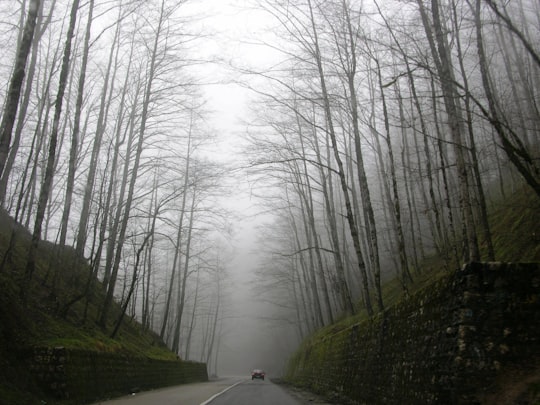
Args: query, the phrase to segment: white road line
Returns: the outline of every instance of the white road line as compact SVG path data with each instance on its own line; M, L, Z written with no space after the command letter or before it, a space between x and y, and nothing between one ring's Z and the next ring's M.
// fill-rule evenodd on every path
M199 405L207 405L211 403L214 399L223 394L237 385L241 384L244 381L240 381L228 387L222 391L214 395L209 399Z

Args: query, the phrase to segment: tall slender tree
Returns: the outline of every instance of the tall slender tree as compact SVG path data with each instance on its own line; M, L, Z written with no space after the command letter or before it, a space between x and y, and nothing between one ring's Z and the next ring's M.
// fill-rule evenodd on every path
M18 109L28 56L30 52L35 30L38 13L40 9L41 0L30 0L28 8L28 12L22 37L17 52L13 71L9 85L7 96L0 125L0 175L2 175L6 164L12 137L12 133ZM0 201L4 200L5 195L0 195Z
M74 0L72 4L68 29L66 35L66 39L61 69L59 79L59 85L55 103L55 110L49 143L49 147L45 173L41 186L33 231L31 244L29 249L24 282L21 291L23 298L26 298L27 289L31 281L35 268L36 253L41 236L42 226L53 181L54 175L54 168L56 160L58 133L64 95L68 77L71 55L72 40L76 22L79 4L79 0Z

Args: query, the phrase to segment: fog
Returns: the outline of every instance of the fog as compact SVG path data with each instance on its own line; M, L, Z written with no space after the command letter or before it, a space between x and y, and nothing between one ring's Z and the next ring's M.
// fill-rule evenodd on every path
M293 327L282 322L273 320L278 309L258 292L259 276L265 259L262 255L258 239L264 223L273 221L273 215L266 213L253 193L252 186L243 168L238 167L239 162L245 162L243 155L246 147L243 136L249 123L250 112L249 103L255 95L238 82L239 75L234 66L263 66L273 62L276 54L268 48L252 43L255 36L260 40L267 18L262 12L248 7L246 2L227 0L213 0L204 2L204 8L212 11L204 13L203 27L213 33L206 48L200 50L206 60L215 61L202 67L209 84L204 87L212 125L219 134L214 148L209 151L211 158L223 162L231 167L234 172L230 187L235 191L221 202L234 214L231 245L232 251L230 259L225 265L227 271L226 296L228 301L223 316L223 327L218 348L217 370L219 375L248 375L253 368L264 369L271 377L283 374L288 357L297 346L298 340Z
M234 214L235 218L230 243L231 253L225 266L227 275L224 291L226 303L222 314L223 328L221 332L218 351L217 368L218 375L242 375L249 376L250 371L255 368L263 369L271 376L282 376L289 355L297 346L298 340L292 327L279 320L273 320L278 310L268 299L268 295L261 295L261 273L265 259L262 253L259 239L260 233L265 224L274 220L271 214L261 212L256 200L250 194L249 184L236 184L236 192L223 202Z

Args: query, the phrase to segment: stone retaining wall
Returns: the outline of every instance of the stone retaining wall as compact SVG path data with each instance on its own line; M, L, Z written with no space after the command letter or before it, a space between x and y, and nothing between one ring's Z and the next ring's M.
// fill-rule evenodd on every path
M466 404L478 403L478 398L493 388L494 380L505 367L522 364L534 365L540 358L540 266L535 264L472 263L458 272L441 280L403 302L366 322L332 333L320 334L305 342L289 363L287 381L318 392L335 394L361 404Z
M93 402L104 398L168 386L208 380L206 364L178 360L174 361L158 360L140 357L130 357L116 354L67 349L60 347L56 348L34 348L27 356L32 372L45 391L55 398L78 404Z

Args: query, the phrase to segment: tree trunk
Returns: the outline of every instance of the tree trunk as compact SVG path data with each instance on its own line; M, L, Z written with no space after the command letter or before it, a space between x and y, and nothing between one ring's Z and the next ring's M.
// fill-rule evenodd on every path
M43 3L41 0L36 25L37 32L34 35L31 47L32 53L25 83L25 88L23 97L18 114L17 123L11 146L10 145L9 155L5 164L3 171L0 170L0 205L5 206L8 181L17 155L25 122L26 115L32 92L34 79L39 51L38 44L50 20L52 13L47 20L43 23Z
M328 288L321 254L318 234L315 221L312 191L310 177L305 159L302 159L302 174L299 167L296 168L298 179L298 189L300 197L304 200L306 219L309 226L309 232L311 236L312 244L307 245L310 249L313 248L316 257L320 283L322 288L328 322L330 324L334 322L333 315L332 306L330 301ZM302 156L306 156L306 152L304 146L303 135L301 132L299 138L302 150L301 149ZM300 178L304 176L304 180Z
M286 194L287 208L289 220L288 221L292 229L296 251L298 251L298 260L302 271L303 289L309 300L310 292L311 290L311 300L310 305L304 307L304 311L306 319L306 326L310 332L315 330L323 325L323 317L317 291L318 291L316 279L314 277L313 271L308 270L308 266L305 262L303 252L301 252L302 247L300 241L296 221L292 209L287 190L285 189Z
M2 121L0 124L0 175L2 175L6 164L12 137L12 132L18 109L22 86L25 74L26 64L33 40L38 12L39 12L41 0L31 0L29 4L28 12L22 39L18 48L13 71L11 78L2 116ZM0 201L4 201L4 195L0 195ZM71 44L71 37L69 41Z
M112 79L110 78L112 67L116 52L116 58L118 58L118 50L121 24L117 23L115 32L110 51L102 89L100 105L91 155L80 216L79 219L79 226L76 243L76 254L83 257L86 244L88 223L90 214L90 209L95 180L97 169L97 164L100 153L102 140L106 125L108 106L111 102L112 90L114 87L114 80L116 73L116 69L114 70ZM131 54L128 64L128 73L131 66ZM122 9L120 6L118 16L118 21L120 20L120 13ZM118 61L116 61L116 66L118 66ZM109 83L113 84L109 88ZM119 107L123 109L123 104ZM125 94L125 89L123 95Z
M469 147L471 158L472 172L473 182L476 187L478 198L478 205L477 214L483 233L484 244L487 248L487 261L495 261L495 255L488 218L485 194L480 171L478 156L473 126L473 112L470 105L471 100L467 76L464 64L464 57L462 52L460 36L459 34L456 37L457 57L458 59L465 92L464 103L465 107L467 127L469 136ZM452 14L455 32L459 32L459 25L457 13L457 6L454 0L452 0Z
M443 143L444 140L441 133L439 122L439 118L437 98L435 90L435 84L432 77L431 84L431 92L432 106L434 118L434 123L437 136L437 149L439 157L444 195L441 200L445 200L448 218L448 231L443 234L450 233L449 243L445 243L452 252L454 260L454 263L448 263L448 267L452 268L459 265L460 260L457 248L457 237L456 232L455 217L452 209L453 205L450 199L450 172L446 169L448 166L447 159L444 152ZM440 186L439 187L439 194L441 193ZM445 256L450 256L445 253Z
M304 234L307 246L307 253L309 260L306 266L307 270L311 289L312 301L315 308L316 324L320 327L324 326L325 324L323 312L323 308L319 294L320 286L320 277L318 281L316 270L316 264L313 252L312 235L306 213L309 209L306 205L306 202L304 198L300 198L300 212L302 216L301 221L301 225L303 225L303 234ZM302 250L302 245L299 237L297 241L298 246L298 250Z
M53 171L56 159L58 130L69 69L71 54L72 38L75 27L78 8L79 0L74 0L71 10L69 26L66 36L66 41L59 80L59 85L55 105L55 110L49 143L49 148L45 173L41 187L37 207L34 227L31 244L29 250L24 280L21 293L24 300L35 269L35 263L37 250L41 237L42 225L53 181L54 171ZM38 2L35 6L39 6Z
M72 134L72 138L66 185L64 208L61 220L61 226L59 244L65 245L72 200L75 178L75 174L77 167L77 158L79 150L79 142L80 124L86 75L86 71L89 51L89 45L93 16L94 0L90 0L89 5L89 11L84 42L83 54L77 92L77 96L75 110Z
M178 278L177 303L176 301L177 311L176 322L173 335L173 340L171 350L176 353L180 353L180 334L181 326L185 304L187 283L189 272L190 259L191 251L190 253L194 217L195 213L196 195L196 190L194 187L192 199L186 244L184 265L182 276Z
M337 228L337 223L334 204L330 197L332 191L329 187L324 170L320 149L315 130L313 127L313 142L319 166L318 166L324 200L324 204L327 217L327 221L329 229L330 239L332 243L334 263L335 263L341 303L342 309L348 314L354 315L355 311L351 296L350 290L346 279L339 238ZM331 173L327 176L331 179Z
M533 189L536 194L540 197L540 168L524 146L520 138L509 129L510 134L507 134L500 118L491 86L491 81L489 73L487 61L485 56L480 15L480 5L477 0L475 15L478 53L483 87L489 107L489 111L484 109L483 113L490 122L499 136L502 146L508 157L525 180L528 185ZM491 1L486 0L495 11L496 8ZM540 61L535 59L536 63L540 66Z
M459 183L459 199L465 233L463 261L479 261L480 257L471 202L470 195L469 177L465 152L465 145L463 137L463 120L460 112L458 92L456 90L454 76L452 70L452 64L441 21L438 0L431 0L432 15L433 19L431 25L427 17L422 0L418 0L420 11L426 34L428 38L432 54L440 80L446 112L448 117L448 123L453 143ZM433 38L432 27L434 31L435 38Z
M163 317L163 321L159 337L164 338L168 321L174 283L176 272L179 267L178 262L181 261L180 256L182 241L182 235L184 218L187 201L187 195L190 178L192 138L193 116L191 116L190 127L188 134L187 153L184 174L183 193L177 232L175 252L171 271L171 275L165 308Z
M505 23L509 30L517 36L526 50L533 60L538 67L540 67L540 54L536 52L534 46L529 42L525 36L515 25L508 16L504 14L500 10L496 3L492 0L484 0L500 19Z
M144 249L146 244L153 233L154 230L152 228L152 232L147 234L141 245L137 251L136 256L136 260L134 265L132 274L132 278L129 290L121 309L120 315L116 323L113 331L110 336L111 339L115 339L123 320L125 316L126 310L132 296L135 290L135 286L138 278L140 259L141 254ZM155 225L155 215L153 224ZM157 216L157 210L155 214Z
M386 136L383 136L386 142L388 153L388 162L390 170L390 180L392 187L392 211L395 219L397 238L398 252L400 260L401 270L401 276L402 286L406 294L408 294L408 289L407 285L412 282L412 278L409 269L402 223L401 216L401 205L397 183L395 164L395 160L393 152L387 107L379 61L375 57L375 61L377 68L377 72L379 88L381 95L381 101L383 109L383 114Z
M200 267L198 264L197 269L197 278L196 282L195 293L193 301L193 311L192 309L190 324L186 340L184 360L189 360L190 356L190 348L193 332L195 327L196 315L196 311L197 307L199 290L200 280Z
M217 299L216 306L213 319L213 323L211 329L210 341L207 350L207 355L205 361L208 364L209 361L214 348L215 339L216 339L217 326L219 317L221 298L221 285L219 271L219 262L216 272L218 272L217 277L217 293L216 295Z
M381 276L377 230L365 168L362 149L361 137L358 120L358 105L355 80L357 67L356 66L357 57L356 52L356 42L353 31L349 8L344 0L342 4L346 27L348 40L348 50L350 54L349 60L342 64L347 78L347 82L349 93L349 99L354 139L357 174L360 187L363 208L366 219L366 230L368 235L370 258L374 279L377 303L379 311L384 310L384 305L380 288Z

